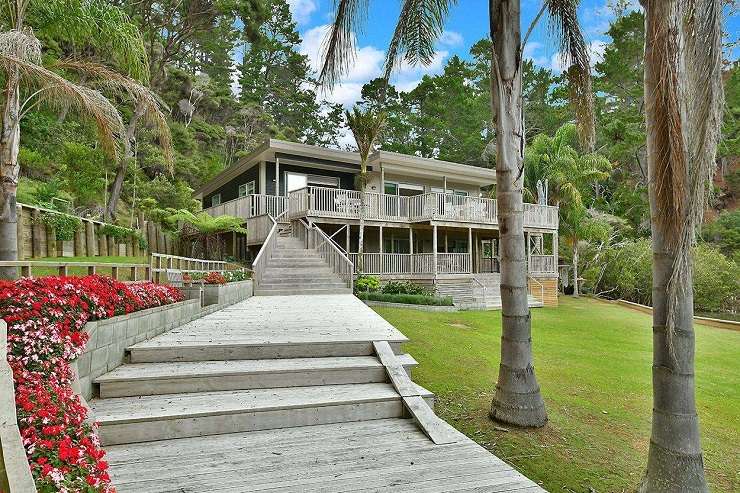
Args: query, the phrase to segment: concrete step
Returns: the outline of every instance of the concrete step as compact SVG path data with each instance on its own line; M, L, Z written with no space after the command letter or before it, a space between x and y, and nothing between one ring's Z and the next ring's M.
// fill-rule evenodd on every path
M94 380L99 386L100 398L234 390L292 387L360 383L378 383L388 381L385 369L375 356L356 356L352 357L296 358L258 360L229 360L194 362L140 363L123 365ZM409 354L397 356L408 372L417 364Z
M320 267L329 265L321 258L313 258L309 257L303 258L272 258L268 263L266 269L269 269L273 267L283 268L306 267Z
M144 341L127 348L130 363L200 362L205 361L278 359L283 358L313 358L367 356L375 354L372 341L357 340L329 341L322 337L316 337L310 341L298 333L294 339L279 343L262 342L258 343L244 343L216 340L206 343L198 341L191 344L153 341ZM401 354L400 342L390 342L395 354Z
M284 296L307 295L347 294L351 294L352 290L346 287L327 288L319 287L314 288L302 286L296 286L298 287L282 288L273 287L264 289L260 287L255 287L255 296Z
M111 445L260 430L399 417L404 415L402 399L391 384L384 383L314 386L295 388L277 388L113 398L92 400L90 404L96 421L100 424L98 433L104 445ZM434 398L428 391L420 389L426 399Z
M263 275L295 275L299 276L316 275L334 275L333 269L326 264L319 266L305 266L285 267L277 265L272 265L267 267Z
M284 279L274 278L273 279L261 281L258 286L260 290L279 289L324 289L347 288L347 284L339 279L335 278L328 280L320 280L316 281L308 280Z
M276 273L270 270L269 270L264 273L262 278L263 282L270 282L276 280L280 280L289 279L298 282L309 281L318 282L333 281L337 279L337 276L329 270L316 273L316 272L303 270L295 272L291 271L283 273Z

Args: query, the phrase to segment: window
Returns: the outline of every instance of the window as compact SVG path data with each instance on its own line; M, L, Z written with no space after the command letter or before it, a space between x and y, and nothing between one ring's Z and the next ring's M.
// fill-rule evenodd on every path
M448 246L450 253L468 253L467 240L455 239L449 240Z
M398 186L398 194L402 196L413 196L425 193L424 192L424 187L421 185L410 184L404 183L400 183Z
M308 176L304 174L294 173L290 172L286 172L286 189L288 193L297 190L304 188L308 185Z
M385 182L384 187L384 192L385 194L394 195L398 195L398 184L393 182Z
M312 186L316 186L334 188L339 188L339 178L334 176L308 175L308 185Z
M238 192L238 197L243 197L249 195L255 194L256 186L256 181L251 181L244 184L239 185Z
M221 195L219 192L218 194L214 194L211 198L211 207L221 204Z
M467 196L470 194L466 191L456 190L454 191L454 195L463 196Z

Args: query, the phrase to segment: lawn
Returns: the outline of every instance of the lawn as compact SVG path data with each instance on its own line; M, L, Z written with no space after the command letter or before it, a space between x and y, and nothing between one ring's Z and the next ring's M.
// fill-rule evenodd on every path
M47 262L93 263L144 264L150 263L148 257L104 256L80 256L76 257L52 257L40 259L29 259ZM51 276L59 275L57 267L38 267L34 266L32 272L34 277ZM68 275L81 276L87 275L87 267L68 267ZM128 268L119 268L119 280L125 281L130 279L130 273ZM111 275L111 269L104 267L97 267L97 273L104 275ZM139 269L138 274L138 279L143 279L144 273L144 269Z
M549 423L540 430L509 430L487 418L498 369L501 328L500 311L433 313L391 308L375 310L411 339L404 348L420 362L414 373L414 380L437 394L437 413L464 433L552 492L610 492L633 491L640 480L645 466L649 441L651 408L651 320L649 315L597 300L561 298L559 307L533 310L533 341L536 371L549 414ZM696 326L697 355L696 360L697 397L701 423L705 466L712 491L740 491L740 332Z

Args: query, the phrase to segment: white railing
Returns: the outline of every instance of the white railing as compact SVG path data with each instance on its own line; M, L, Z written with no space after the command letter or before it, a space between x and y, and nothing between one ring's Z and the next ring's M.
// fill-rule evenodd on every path
M497 224L497 202L493 199L438 193L426 193L409 197L370 192L366 192L363 206L362 193L358 191L310 186L290 193L288 201L289 217L294 218L310 216L345 219L359 219L362 214L367 220L411 222L435 220L440 221L491 224ZM524 224L528 227L555 229L558 224L558 207L524 204Z
M354 267L353 263L337 245L316 225L310 225L302 220L292 222L293 228L293 236L298 238L305 242L307 248L315 250L329 265L334 273L343 280L349 289L352 290L354 279Z
M545 273L556 273L557 271L555 264L555 257L552 255L531 255L529 258L529 267L528 271L531 273L538 273L536 274Z
M471 261L471 256L467 253L438 253L437 258L437 263L438 273L443 274L467 274L472 272Z
M254 285L255 288L259 286L261 282L267 265L272 256L277 245L279 218L287 212L285 210L280 216L273 218L272 216L268 216L272 223L270 230L255 259L252 265Z
M544 303L544 285L538 280L532 276L528 276L528 291L530 295L536 298L540 301Z
M274 217L278 217L287 209L288 201L287 197L261 194L250 194L204 209L205 212L214 217L226 215L243 218L248 218L265 215L270 215Z
M165 254L153 253L150 256L149 273L150 279L157 283L164 282L178 284L183 282L183 274L194 273L220 272L233 271L245 271L244 267L230 262L186 257Z
M434 253L403 254L397 253L363 253L364 267L364 274L381 275L410 274L434 274ZM472 273L469 254L455 253L437 253L437 272L441 274L467 274ZM348 255L354 265L358 265L359 254L353 253Z

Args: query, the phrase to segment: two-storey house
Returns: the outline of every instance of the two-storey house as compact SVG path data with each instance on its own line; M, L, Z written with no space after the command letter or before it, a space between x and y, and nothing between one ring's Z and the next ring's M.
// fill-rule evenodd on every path
M481 304L483 299L489 299L489 305L495 305L498 294L499 251L496 200L488 197L496 181L496 170L384 151L375 152L369 159L365 206L355 184L360 171L359 154L271 139L197 190L194 195L202 201L204 210L213 216L230 215L243 218L248 232L246 236L234 235L231 239L231 252L236 258L248 260L256 256L272 225L271 216L284 224L300 219L317 226L358 266L360 216L364 214L363 272L387 279L408 279L435 285L441 294L452 294L460 303ZM547 304L557 303L558 208L524 203L524 219L531 294Z

